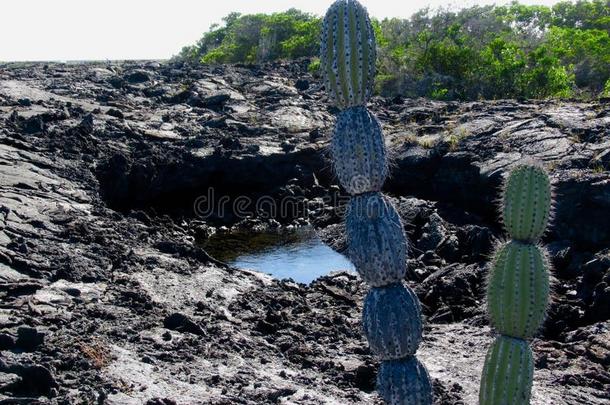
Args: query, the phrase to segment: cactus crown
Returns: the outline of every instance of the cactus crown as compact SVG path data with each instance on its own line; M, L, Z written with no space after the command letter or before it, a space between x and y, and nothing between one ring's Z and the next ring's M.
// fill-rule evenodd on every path
M549 221L552 205L552 191L549 176L542 166L531 163L527 163L515 167L511 172L505 184L502 203L502 212L504 224L511 238L524 241L536 241L544 234Z
M329 9L323 21L320 56L322 73L326 87L332 100L341 108L367 104L366 103L371 94L375 75L376 45L373 29L366 9L357 0L337 0Z

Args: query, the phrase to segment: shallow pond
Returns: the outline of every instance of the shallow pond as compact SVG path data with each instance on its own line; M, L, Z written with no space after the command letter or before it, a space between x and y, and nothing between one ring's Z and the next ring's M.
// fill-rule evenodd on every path
M300 283L309 283L319 277L334 271L343 270L354 271L353 264L345 257L324 244L311 228L304 228L288 232L245 233L215 234L201 245L213 257L235 267L254 270L269 274L278 279L291 278Z

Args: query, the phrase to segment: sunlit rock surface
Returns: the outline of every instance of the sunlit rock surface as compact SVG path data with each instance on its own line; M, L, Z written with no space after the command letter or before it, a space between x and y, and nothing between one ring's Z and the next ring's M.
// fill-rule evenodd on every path
M266 229L310 224L337 250L345 248L339 208L332 203L340 193L327 158L328 135L334 122L318 80L305 73L308 62L264 66L190 67L176 64L132 63L0 65L0 401L11 403L205 404L258 403L379 403L373 387L377 368L359 328L364 287L354 274L338 273L304 285L230 267L207 255L199 242L215 232ZM431 372L437 404L476 403L479 377L485 352L492 338L483 310L485 260L503 234L497 219L497 188L506 169L527 154L547 164L558 196L554 225L545 237L555 269L554 303L540 336L533 341L536 365L533 404L606 404L610 399L610 286L610 105L597 103L496 101L466 103L374 98L371 107L381 120L393 163L386 191L393 197L412 243L407 280L422 301L426 325L419 357ZM256 214L245 220L232 209L198 218L193 205L212 186L217 195L304 199L312 205L308 212L288 212L273 221Z

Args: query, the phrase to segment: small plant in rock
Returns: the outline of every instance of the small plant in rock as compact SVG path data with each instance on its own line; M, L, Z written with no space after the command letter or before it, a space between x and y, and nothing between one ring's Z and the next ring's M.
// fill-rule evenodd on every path
M316 77L320 76L320 66L321 68L320 59L318 58L314 58L309 64L307 70L308 68L308 72Z

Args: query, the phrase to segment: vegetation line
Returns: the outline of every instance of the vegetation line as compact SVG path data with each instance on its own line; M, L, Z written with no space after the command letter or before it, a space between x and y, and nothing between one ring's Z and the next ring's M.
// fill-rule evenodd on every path
M610 0L580 0L576 2L563 1L551 7L523 5L515 2L505 6L475 6L455 11L447 9L422 9L408 19L395 18L373 21L378 43L378 73L376 93L385 96L429 97L437 99L460 100L513 98L589 98L601 96L610 97ZM321 18L295 9L280 13L242 15L234 12L223 18L223 26L215 25L194 45L184 48L176 58L195 63L260 63L283 59L312 58L311 69L314 74L319 67L317 60L320 38Z

